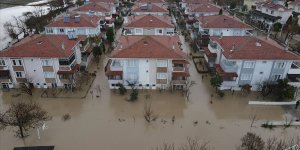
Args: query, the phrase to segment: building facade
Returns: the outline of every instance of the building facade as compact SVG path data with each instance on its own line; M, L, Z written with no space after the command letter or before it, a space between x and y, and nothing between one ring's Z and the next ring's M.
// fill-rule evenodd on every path
M220 8L212 4L208 3L202 3L200 4L189 4L188 7L185 8L185 14L192 17L209 16L214 15L218 15L220 10Z
M224 90L229 89L240 90L244 86L250 86L253 91L258 90L261 84L266 81L275 83L279 79L283 79L288 77L288 74L294 73L300 73L299 70L293 73L292 71L292 65L296 62L300 60L299 56L293 53L286 50L280 46L270 39L260 38L249 36L228 36L226 37L211 37L211 41L207 49L205 49L205 59L209 68L215 70L218 75L222 77L223 82L219 89Z
M166 35L170 35L174 34L175 30L174 26L171 22L171 18L167 16L144 15L139 15L141 16L131 16L127 18L124 19L124 26L123 35Z
M134 85L140 89L165 89L169 88L176 89L181 89L185 87L188 80L189 74L189 63L187 60L186 54L182 52L178 44L179 36L168 37L170 36L121 36L117 48L113 52L105 68L106 75L108 78L108 82L111 89L118 88L118 84L123 84L126 88L130 88L130 85Z
M1 63L0 68L1 75L0 73L1 88L16 88L20 87L25 84L38 88L54 88L58 87L71 88L76 86L76 74L79 70L80 65L81 61L81 49L80 42L87 38L83 36L80 36L74 39L70 39L65 35L33 35L24 39L20 42L0 52L0 61Z
M134 15L149 15L147 14L156 15L162 16L164 15L168 15L169 13L168 9L167 11L167 6L165 4L151 3L147 3L141 4L143 3L139 3L135 5L132 8L131 14L132 13Z

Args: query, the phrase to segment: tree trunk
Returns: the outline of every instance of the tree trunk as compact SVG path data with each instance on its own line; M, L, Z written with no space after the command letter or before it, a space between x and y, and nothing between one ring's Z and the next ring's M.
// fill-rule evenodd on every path
M23 128L20 126L19 127L21 138L24 138Z

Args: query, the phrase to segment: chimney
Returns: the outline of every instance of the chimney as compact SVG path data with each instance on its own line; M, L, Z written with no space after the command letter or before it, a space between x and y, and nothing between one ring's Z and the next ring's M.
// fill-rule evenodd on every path
M64 42L61 43L61 47L64 51L65 49Z
M255 45L258 47L262 46L261 45L261 42L258 40L257 40Z
M220 39L224 38L223 37L223 32L221 32L219 40Z
M64 22L70 22L70 14L66 14L64 17Z
M173 41L172 49L175 50L175 45Z
M78 16L75 16L75 22L80 22L80 15L76 15Z
M152 5L150 1L147 5L148 10L152 10Z
M146 41L144 41L144 45L148 45L148 42Z

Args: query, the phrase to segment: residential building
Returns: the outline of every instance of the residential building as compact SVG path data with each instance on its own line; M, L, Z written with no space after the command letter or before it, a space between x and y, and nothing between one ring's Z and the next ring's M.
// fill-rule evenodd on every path
M114 6L118 7L120 2L118 1L120 0L84 0L84 4L97 3L114 4L112 5L116 5Z
M253 30L251 26L248 25L241 21L237 18L225 15L217 15L213 16L202 16L197 18L198 22L196 24L199 28L199 32L202 32L211 36L242 36L249 35L252 31Z
M294 16L298 16L298 24L300 27L300 0L297 0L290 2L288 5L289 8L293 9L293 16L296 15Z
M108 78L108 82L111 89L118 88L118 84L123 84L127 88L134 84L137 88L142 89L165 89L169 88L176 89L180 89L185 88L189 75L189 63L187 59L187 55L182 51L179 45L179 36L136 36L121 36L118 40L118 45L112 53L108 62L105 68L106 75Z
M207 3L210 1L208 0L181 0L181 2L179 4L181 9L185 10L188 6L189 5L195 5L200 4Z
M71 35L75 36L79 35L96 36L100 34L101 32L101 26L103 29L105 24L104 17L93 15L88 15L84 14L80 15L72 15L68 14L52 22L45 26L46 35L47 34L66 35Z
M86 40L86 36L79 36L76 38L69 39L67 35L35 35L29 36L12 46L7 49L0 51L0 80L2 88L17 88L24 84L28 84L34 87L39 88L63 87L67 88L71 88L76 86L76 74L79 70L81 62L81 48L84 46L80 43Z
M144 15L139 15L141 16L128 16L130 17L124 19L124 29L123 34L130 35L173 35L174 33L174 26L171 22L171 18L168 16L145 15Z
M163 0L137 0L137 3L145 3L143 4L148 3L154 3L159 4L163 4L166 2Z
M186 6L185 13L187 15L193 17L205 16L218 15L220 10L220 8L212 4L208 3L202 3L200 4L189 4L187 8Z
M141 4L139 3L135 5L132 8L131 14L132 13L134 15L148 15L146 14L158 15L162 16L163 15L168 15L169 13L168 9L167 11L167 6L163 4L147 3Z
M272 25L277 22L280 22L281 24L285 24L288 19L292 14L293 9L289 9L285 7L282 5L268 1L269 2L261 2L256 4L256 9L252 11L251 15L251 19L256 22L262 24L265 28L269 30Z
M73 11L77 12L79 14L96 15L99 16L112 17L112 15L116 14L116 8L113 4L101 3L90 3L81 6Z
M293 64L300 61L300 57L297 55L287 50L278 44L274 41L265 37L243 36L225 36L223 37L210 37L211 40L208 48L205 48L205 59L209 68L215 69L216 73L222 77L223 82L219 89L223 90L228 89L241 90L241 88L245 86L252 87L251 89L255 91L259 89L260 84L265 81L272 82L276 83L277 80L287 78L288 74L300 74L300 68L292 68Z

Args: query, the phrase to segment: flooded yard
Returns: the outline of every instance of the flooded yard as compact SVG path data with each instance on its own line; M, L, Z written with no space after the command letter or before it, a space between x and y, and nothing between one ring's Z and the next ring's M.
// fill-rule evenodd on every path
M55 145L55 150L89 150L93 149L114 150L150 150L165 142L179 144L184 142L187 137L197 137L202 140L209 141L212 148L217 150L221 149L226 150L234 149L239 142L241 137L248 131L253 131L265 138L276 136L282 138L293 136L299 134L299 129L292 127L286 129L280 128L276 128L272 130L266 129L260 127L261 123L267 120L282 120L286 112L281 107L251 106L247 104L249 100L253 100L257 98L257 94L243 95L237 92L232 95L228 92L223 99L218 97L210 86L208 77L203 79L197 72L192 61L190 66L191 80L196 81L196 85L191 88L191 96L189 101L186 101L184 96L179 92L161 91L140 91L138 101L134 102L125 101L128 96L121 96L116 92L109 90L103 68L107 59L102 59L99 69L90 69L92 73L97 70L96 77L90 91L85 98L62 99L56 98L41 98L39 91L36 91L33 97L22 95L18 97L11 97L12 92L1 92L0 109L6 108L8 104L15 100L28 101L36 101L52 116L52 120L45 123L49 128L41 132L41 139L38 139L36 130L33 130L30 136L24 140L16 138L10 128L0 131L0 150L11 150L16 146ZM143 114L145 103L150 104L154 112L158 117L155 122L147 123L145 120ZM255 127L250 128L251 120L249 116L256 114L259 120L253 124ZM64 121L61 117L66 114L70 114L71 119ZM175 120L172 124L172 116L175 116ZM100 86L101 92L96 89ZM210 94L215 94L212 98Z

